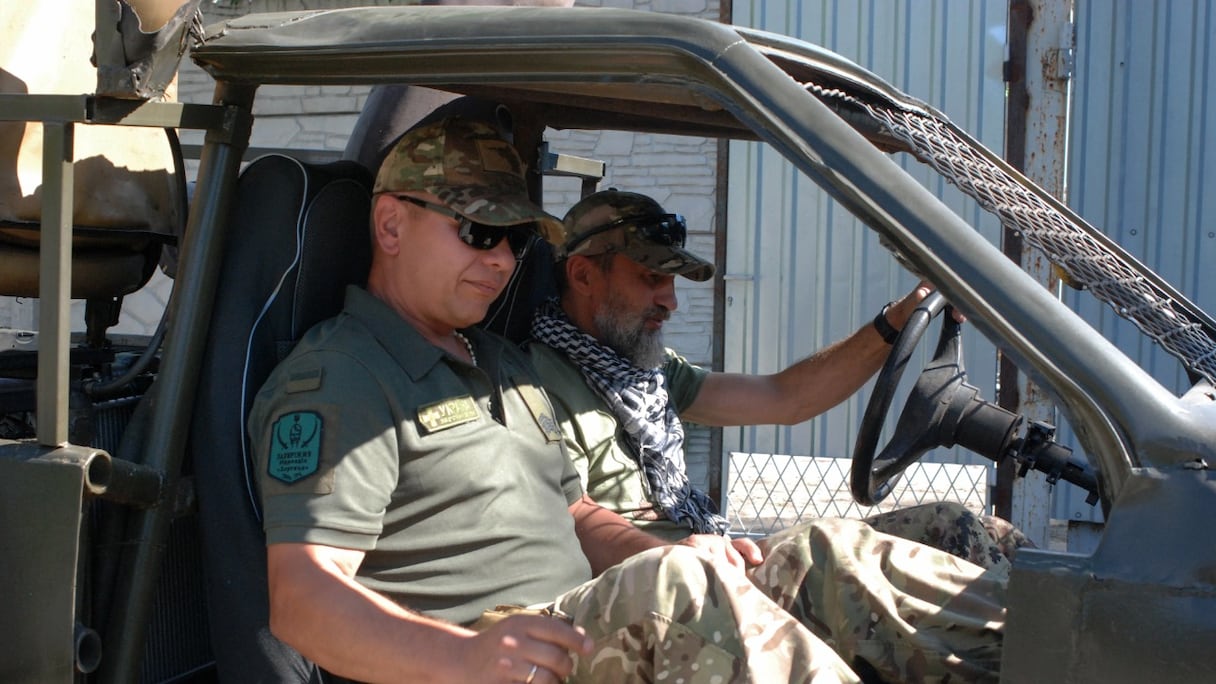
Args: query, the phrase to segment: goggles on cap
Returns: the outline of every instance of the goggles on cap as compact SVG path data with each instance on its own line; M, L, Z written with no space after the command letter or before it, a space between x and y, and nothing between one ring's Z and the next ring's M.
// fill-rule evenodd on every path
M572 252L577 245L598 234L619 228L632 226L640 236L649 242L657 245L684 248L686 240L686 221L681 214L645 214L622 217L605 224L591 228L580 235L566 245L566 253Z
M393 197L455 220L458 225L458 236L466 245L479 250L493 250L505 237L515 258L522 261L533 241L538 235L537 226L533 223L508 226L494 226L473 221L444 205L405 195L394 194Z

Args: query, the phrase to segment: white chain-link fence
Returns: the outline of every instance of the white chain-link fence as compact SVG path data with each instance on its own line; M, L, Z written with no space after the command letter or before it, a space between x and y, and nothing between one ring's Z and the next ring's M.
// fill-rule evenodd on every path
M932 501L955 501L978 513L988 512L990 465L918 462L909 467L896 484L891 494L876 507L861 506L852 499L848 484L851 459L730 452L728 463L727 512L733 535L763 536L806 520L822 517L860 518L876 513Z

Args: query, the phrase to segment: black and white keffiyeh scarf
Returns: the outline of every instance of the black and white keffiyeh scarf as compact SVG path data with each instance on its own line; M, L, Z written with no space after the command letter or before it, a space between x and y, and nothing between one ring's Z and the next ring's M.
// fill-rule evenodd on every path
M603 397L624 429L649 486L653 502L662 509L668 518L699 533L725 534L730 523L718 513L716 504L706 495L691 487L686 476L683 448L684 434L681 422L669 400L662 369L642 369L573 325L554 298L540 306L533 320L531 330L533 338L565 354L581 371L593 389Z

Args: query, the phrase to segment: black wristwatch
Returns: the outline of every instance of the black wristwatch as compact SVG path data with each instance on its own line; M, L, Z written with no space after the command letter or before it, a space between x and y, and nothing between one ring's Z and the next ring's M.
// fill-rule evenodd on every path
M893 301L884 305L873 321L873 325L877 332L888 345L893 345L898 338L900 331L894 328L889 322L886 317L886 313L895 302Z

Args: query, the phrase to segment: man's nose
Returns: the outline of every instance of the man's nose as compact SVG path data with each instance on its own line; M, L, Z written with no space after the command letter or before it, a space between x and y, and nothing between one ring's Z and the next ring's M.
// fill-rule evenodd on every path
M493 247L489 250L485 250L485 254L483 258L485 262L498 270L509 272L513 271L516 265L516 261L514 253L510 245L509 239L504 235L502 239Z
M675 311L678 306L678 301L675 290L674 281L673 277L657 287L655 292L654 303L665 308L669 311Z

